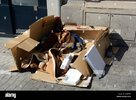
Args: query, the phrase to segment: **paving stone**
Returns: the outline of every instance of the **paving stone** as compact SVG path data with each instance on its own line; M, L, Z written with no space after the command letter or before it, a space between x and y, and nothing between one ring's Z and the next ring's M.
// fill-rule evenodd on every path
M0 80L1 80L0 83L0 90L6 90L6 89L10 84L7 82L11 79L9 79L10 77L10 75L8 79L7 76L3 74L4 75L0 75L2 76Z
M13 90L23 82L23 81L26 77L26 75L21 73L16 73L16 74L15 76L13 71L12 73L12 77L15 77L17 79L13 82L15 83L11 85L7 88L5 89L8 90ZM21 75L22 75L22 76L21 77ZM10 81L9 82L10 84Z

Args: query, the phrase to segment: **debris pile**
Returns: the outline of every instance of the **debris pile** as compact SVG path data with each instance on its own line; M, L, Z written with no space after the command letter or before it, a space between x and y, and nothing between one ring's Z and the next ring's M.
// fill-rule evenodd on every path
M42 18L37 21L30 26L28 30L23 33L7 43L6 42L6 47L11 49L16 65L17 70L21 71L23 70L24 71L28 69L32 69L36 71L33 75L32 73L32 79L35 79L53 83L83 87L88 87L91 81L93 74L97 74L95 75L101 78L104 73L104 68L106 64L105 60L105 55L106 51L109 46L109 39L108 35L109 31L107 27L95 27L74 25L63 25L61 21L60 17L48 16L43 18Z

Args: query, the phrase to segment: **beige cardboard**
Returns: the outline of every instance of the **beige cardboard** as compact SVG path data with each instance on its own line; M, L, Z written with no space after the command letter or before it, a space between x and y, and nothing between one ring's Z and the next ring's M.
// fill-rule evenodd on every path
M27 35L20 35L16 37L5 44L5 47L10 49L17 45L25 40L30 36Z
M51 83L57 83L57 81L51 79L51 75L47 73L40 71L37 70L34 74L32 74L31 78L34 79L44 81Z
M86 52L84 49L81 53L74 62L74 63L71 64L71 67L75 68L79 71L86 77L91 76L93 72L92 71L87 63L84 59L84 54L85 56Z
M40 19L31 25L30 28L21 35L18 36L13 39L5 44L5 47L10 48L12 52L13 57L16 65L19 71L20 69L21 71L21 64L22 60L23 60L29 55L32 53L34 48L38 45L39 41L41 38L41 37L45 35L45 34L50 32L54 26L55 19L54 16L47 16L49 17L45 17ZM30 45L31 44L33 45L30 46ZM29 45L29 43L30 41L30 43Z
M77 28L77 26L72 25L68 25L64 27L64 29L71 30L73 31L84 39L88 40L90 42L94 42L94 44L95 44L97 48L100 53L100 54L102 57L103 59L105 56L105 52L108 47L110 42L109 39L109 29L106 27L98 27L92 28L88 26L85 26L88 28L82 28L84 29L80 28L81 29Z
M22 49L28 52L32 51L39 43L39 42L33 39L29 38L27 39L23 42L18 45L18 48Z
M85 79L80 79L80 82L75 86L80 87L85 87L86 88L87 87L91 84L93 75L91 76L90 76ZM58 84L65 85L73 86L74 85L64 84L62 80L61 81L60 80Z
M20 72L21 70L21 63L24 59L28 57L29 54L30 56L30 52L28 52L19 48L16 46L15 47L11 49L14 60L17 67Z
M101 77L103 75L105 66L106 64L104 61L104 60L101 56L95 45L92 45L85 55L84 54L85 58L86 62L87 60L88 66L89 64L94 73L97 77Z
M113 62L113 58L104 58L104 60L107 65L111 65Z
M18 69L16 65L13 65L13 67L12 65L8 71L13 72L19 71L18 70Z
M50 75L50 74L44 72L38 71L35 72L37 73L32 74L31 79L33 79L47 82L51 83L55 83L63 85L67 85L65 84L60 80L59 81L51 80ZM89 77L85 80L82 79L77 86L80 87L88 87L90 85L92 78L92 76Z
M30 31L30 38L31 38L38 41L46 34L50 32L53 28L54 26L55 20L54 16L49 16L42 18L34 23L29 27Z
M108 37L108 36L105 37L101 39L97 42L96 46L99 52L103 59L105 56L105 52L107 48L108 48L110 44L109 45L110 41Z
M18 70L21 70L21 62L26 58L32 53L34 52L34 49L38 44L41 38L46 34L50 32L51 32L54 27L55 20L54 16L48 16L40 19L31 25L28 30L21 35L20 35L4 45L8 48L11 48L12 54L16 65ZM64 29L76 31L74 32L77 33L77 34L90 42L94 41L95 45L97 46L99 51L102 56L105 54L105 50L106 48L108 43L107 40L104 40L108 33L106 32L108 32L106 27L98 27L92 28L87 26L87 28L85 27L81 27L73 26L67 27L67 25ZM88 66L85 62L81 62L83 61L82 59L82 56L84 56L85 51L84 51L79 54L79 57L78 57L76 62L73 63L76 65L82 65L84 66L73 66L76 68L85 76L89 76L91 77L92 73L88 67ZM37 72L32 75L32 79L35 79L44 81L52 83L64 84L60 81L58 82L54 80L51 80L50 74L43 72L39 71L35 71ZM88 82L88 81L84 80L82 80L80 84L76 86L82 87L86 87ZM89 48L89 45L92 45L90 44L86 47ZM102 46L98 47L98 45L99 44ZM90 77L89 82L90 84L90 79L91 79ZM80 61L78 60L82 60L82 61ZM105 44L106 42L107 44Z

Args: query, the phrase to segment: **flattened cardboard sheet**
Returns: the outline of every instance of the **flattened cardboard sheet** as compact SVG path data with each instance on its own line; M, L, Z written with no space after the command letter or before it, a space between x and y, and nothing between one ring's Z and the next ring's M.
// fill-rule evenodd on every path
M56 83L61 85L66 85L66 84L63 83L61 79L60 81L51 80L51 78L50 78L50 74L43 72L37 70L36 73L32 74L31 78L35 80L40 80L40 81L49 82L49 83ZM88 87L91 83L92 82L92 78L93 76L91 76L84 80L81 80L78 85L75 85L79 87ZM71 86L70 84L69 86ZM68 86L68 85L67 85Z
M8 71L11 72L17 72L18 70L17 66L15 65L14 65L10 67Z
M57 83L57 81L53 80L52 81L50 75L51 77L51 75L47 73L40 71L37 70L34 74L32 74L31 78L36 80L45 81L51 83Z

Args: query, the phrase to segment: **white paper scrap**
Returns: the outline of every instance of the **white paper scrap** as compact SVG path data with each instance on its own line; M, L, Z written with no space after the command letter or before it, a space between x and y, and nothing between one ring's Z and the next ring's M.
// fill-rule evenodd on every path
M69 69L68 72L67 72L65 77L67 77L61 81L65 84L73 85L77 85L80 80L81 75L82 76L81 72L80 72L76 69Z

